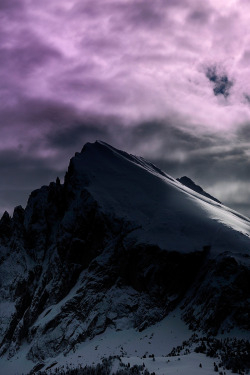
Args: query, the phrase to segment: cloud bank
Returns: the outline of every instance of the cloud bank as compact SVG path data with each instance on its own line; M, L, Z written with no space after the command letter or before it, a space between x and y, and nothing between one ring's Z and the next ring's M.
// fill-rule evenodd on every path
M175 177L188 175L222 201L250 216L249 170L250 118L250 47L250 6L246 0L211 0L204 3L197 0L157 0L153 1L111 0L63 0L59 2L22 0L1 0L0 5L0 169L2 177L0 184L0 211L7 209L11 211L16 204L24 204L30 190L50 181L58 175L62 177L67 167L68 160L85 142L100 139L111 143L115 146L143 156L155 162Z

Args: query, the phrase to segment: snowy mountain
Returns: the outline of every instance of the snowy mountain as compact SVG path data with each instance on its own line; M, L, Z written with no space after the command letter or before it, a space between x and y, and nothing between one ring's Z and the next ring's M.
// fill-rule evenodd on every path
M177 181L181 182L184 185L200 194L206 196L206 197L211 199L217 202L217 203L221 203L218 199L212 196L205 191L198 185L195 184L189 177L185 176L184 176L180 178L177 178Z
M82 151L72 158L63 184L58 180L31 193L26 208L17 207L11 218L6 212L0 220L0 363L6 375L49 369L70 359L73 364L91 364L105 356L118 354L138 359L152 348L158 356L166 355L183 340L189 340L194 333L208 337L235 333L236 339L249 338L250 320L250 220L216 201L185 186L142 158L127 154L102 142L84 145ZM188 341L189 348L201 347L200 340Z

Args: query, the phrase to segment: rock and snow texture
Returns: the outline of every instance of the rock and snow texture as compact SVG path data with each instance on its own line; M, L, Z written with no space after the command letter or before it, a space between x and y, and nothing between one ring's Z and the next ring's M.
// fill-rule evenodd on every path
M26 360L34 364L77 351L82 344L110 330L117 333L133 329L140 332L165 318L180 305L182 318L191 328L212 334L238 327L247 331L250 327L249 287L250 283L250 220L215 201L188 188L142 158L127 154L101 142L84 145L83 150L72 158L63 185L58 181L35 191L31 194L26 208L16 207L12 219L6 212L0 221L0 356L10 361L25 353Z

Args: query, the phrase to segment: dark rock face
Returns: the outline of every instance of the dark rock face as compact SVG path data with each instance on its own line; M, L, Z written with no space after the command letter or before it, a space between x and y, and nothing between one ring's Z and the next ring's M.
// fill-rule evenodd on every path
M221 255L218 259L208 262L205 268L202 272L201 277L197 279L196 286L189 298L185 301L183 318L189 323L191 329L201 329L212 334L216 334L221 330L229 330L236 326L249 330L250 328L250 291L248 287L250 280L250 269L244 265L237 262L228 252Z
M17 206L12 219L6 212L0 222L0 301L7 311L0 321L0 354L8 353L9 357L13 356L25 340L30 344L28 358L34 361L41 361L62 352L67 353L79 343L105 331L106 327L113 327L117 330L132 327L141 330L163 318L182 301L184 319L195 329L203 329L214 333L227 322L249 329L249 289L250 273L248 268L226 254L217 259L210 260L208 255L211 248L205 246L203 251L195 251L187 253L161 249L156 245L134 242L128 237L136 229L135 224L121 217L105 213L88 190L89 179L80 182L72 161L63 184L58 181L33 192L30 196L26 209Z

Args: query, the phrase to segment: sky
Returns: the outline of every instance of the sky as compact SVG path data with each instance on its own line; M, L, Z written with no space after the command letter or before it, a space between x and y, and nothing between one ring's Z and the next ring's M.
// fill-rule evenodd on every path
M14 206L21 204L25 207L28 197L32 190L64 176L70 158L88 142L102 140L128 152L145 157L174 177L188 176L225 204L250 217L250 4L248 0L103 0L44 0L40 2L32 0L0 0L0 213L6 210L12 214Z

